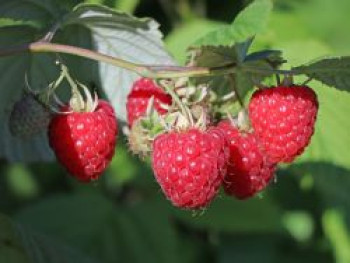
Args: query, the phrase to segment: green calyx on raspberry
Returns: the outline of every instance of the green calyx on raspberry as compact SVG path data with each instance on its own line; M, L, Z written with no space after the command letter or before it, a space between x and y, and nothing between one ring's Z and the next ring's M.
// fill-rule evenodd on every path
M152 146L152 142L156 136L164 132L165 128L164 125L164 121L161 116L158 112L154 105L154 97L151 97L148 103L146 111L145 116L139 118L134 121L127 135L128 137L128 141L131 152L139 156L143 159L149 155L151 151Z
M144 94L147 101L147 108L143 107L142 115L137 118L129 118L129 127L130 127L127 133L130 150L142 158L149 156L152 151L152 143L156 137L164 133L175 131L181 132L194 128L202 131L206 131L210 119L207 106L208 90L207 86L203 85L196 87L190 84L187 78L182 78L176 81L170 80L161 80L157 85L158 93L154 92L155 88L151 89L149 94ZM163 104L164 108L160 111L159 103L160 95L169 97L168 101L173 103ZM134 93L130 92L128 113L132 113L132 101L137 97L131 96L138 90L134 90ZM140 79L137 83L151 84L156 85L148 80ZM130 120L133 120L131 126Z
M94 94L94 98L92 98L92 96L87 87L80 83L78 83L79 87L81 87L84 92L85 98L81 94L78 89L78 86L72 90L73 95L72 96L69 102L70 109L75 112L94 112L98 104L98 98L96 93Z
M182 78L176 81L170 80L164 80L160 81L160 85L172 96L173 104L171 108L169 109L168 114L163 117L167 128L167 130L187 130L191 128L197 128L201 130L206 130L206 127L210 119L208 111L208 105L207 101L209 92L207 85L201 85L195 86L191 84L187 78Z

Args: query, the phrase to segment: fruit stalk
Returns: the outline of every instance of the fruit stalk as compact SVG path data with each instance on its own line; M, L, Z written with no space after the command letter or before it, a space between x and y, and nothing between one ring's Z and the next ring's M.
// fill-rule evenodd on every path
M237 64L233 63L224 66L220 65L212 67L198 67L159 65L146 65L138 64L118 58L99 53L95 51L74 46L51 43L43 41L38 41L33 43L2 49L0 51L0 56L6 56L13 55L25 52L40 53L62 53L80 56L93 60L99 61L132 71L144 77L158 79L188 77L201 77L208 76L227 75L235 73ZM303 73L290 70L280 70L274 69L268 70L261 68L246 67L242 67L245 71L263 74L269 73L286 74L301 74Z
M0 50L0 56L6 56L13 55L25 52L42 53L48 52L69 54L103 62L132 71L142 76L156 79L188 77L196 77L218 75L233 73L235 70L235 65L230 65L210 68L204 67L187 67L163 65L144 65L138 64L118 58L110 56L94 51L74 46L50 43L41 41Z

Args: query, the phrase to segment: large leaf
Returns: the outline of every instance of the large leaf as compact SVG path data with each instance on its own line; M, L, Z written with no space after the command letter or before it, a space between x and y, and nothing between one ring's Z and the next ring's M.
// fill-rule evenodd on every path
M251 37L263 31L267 24L268 18L271 12L272 8L272 0L256 0L247 7L240 13L238 15L232 24L224 26L219 29L209 33L197 41L193 46L212 45L219 45L230 46L236 43L242 42Z
M222 23L217 22L208 20L200 19L196 19L176 28L172 31L170 33L166 38L166 43L169 50L175 57L178 61L182 63L186 62L187 56L186 52L189 46L190 46L200 37L222 26Z
M0 77L0 119L1 123L0 130L0 158L4 158L10 161L35 161L42 160L46 161L53 160L54 156L48 145L45 130L41 134L28 140L25 140L11 136L8 127L8 119L14 103L20 98L24 85L25 74L27 74L32 89L41 89L45 87L58 76L58 69L55 63L56 57L51 54L20 54L15 56L5 57L0 57L0 68L2 73ZM45 35L45 31L49 28L69 10L66 8L72 5L73 1L62 1L58 2L53 0L42 1L38 0L24 1L2 1L0 4L0 17L7 20L18 21L27 21L23 25L18 23L16 26L8 26L0 29L0 48L7 48L11 46L32 42L39 39ZM91 47L91 43L88 32L80 29L72 27L63 32L56 39L62 42ZM67 59L76 70L73 72L78 75L82 82L91 83L93 79L97 80L93 64L89 63L81 64L79 59ZM80 64L79 67L74 67L74 64ZM65 60L69 57L61 56ZM87 68L92 69L87 72Z
M337 88L337 89L350 92L350 56L345 56L343 57L336 57L326 58L310 63L306 65L299 66L292 69L296 71L306 75L323 83L329 86Z
M125 13L115 11L105 7L94 5L78 5L66 19L64 25L68 25L77 24L88 28L91 32L94 43L95 49L101 53L120 58L136 63L145 64L173 65L174 61L165 50L162 40L162 35L158 29L159 24L151 19L139 19ZM102 63L99 63L99 70L102 87L107 96L112 102L118 117L122 120L126 121L126 98L134 81L138 77L136 74L126 70Z
M163 48L161 37L157 23L151 19L140 19L99 6L90 5L80 6L70 13L71 1L40 0L22 1L0 2L0 19L5 17L7 22L12 21L25 21L25 24L9 25L0 29L0 48L36 41L45 35L47 29L59 20L65 25L56 34L52 41L100 51L106 54L128 59L137 63L164 64L171 64L172 60ZM8 118L14 103L20 98L24 85L24 79L26 72L32 89L42 89L50 82L57 78L59 69L55 64L56 56L52 54L22 54L14 56L0 58L0 69L2 73L0 77L0 123L0 158L4 158L10 161L46 161L53 160L54 156L48 145L45 131L40 135L29 140L24 140L11 136L8 127ZM102 88L115 107L117 114L121 119L125 121L125 100L133 81L137 76L131 72L82 58L66 55L61 55L62 60L68 65L74 77L81 82L90 86L99 87L102 83ZM69 91L66 87L61 93L66 99Z
M0 237L1 241L0 248L0 262L13 263L59 263L63 262L68 263L78 262L85 263L92 263L96 262L82 255L78 252L72 249L52 240L52 239L34 232L30 231L24 227L13 222L8 218L0 214Z
M223 235L220 240L216 262L223 263L240 262L249 263L264 262L303 263L317 262L322 263L327 263L334 262L331 254L321 246L315 245L311 243L304 247L301 243L296 243L284 236L270 235L262 235L252 234L250 235Z
M226 197L215 201L214 201L207 211L201 215L194 216L187 212L179 211L175 212L177 217L184 222L196 228L203 229L225 232L236 233L279 233L283 232L280 210L272 200L266 197L260 199L256 198L245 201L238 201L233 198Z
M305 163L292 165L289 169L292 173L299 177L307 175L312 177L313 185L320 196L320 198L324 206L328 208L337 208L347 213L347 221L350 227L350 213L348 213L350 208L350 198L348 194L348 190L350 186L350 170L338 166L331 163L323 162L307 162Z
M258 68L267 70L271 70L275 67L279 67L283 61L280 51L270 50L262 52L258 52L247 54L249 48L251 43L251 38L246 41L229 47L223 46L204 46L194 49L196 53L195 60L195 64L198 66L213 67L230 65L235 67L235 71L231 77L220 75L212 77L201 78L200 81L210 83L211 88L219 95L223 95L236 90L242 101L248 93L254 87L255 83L260 83L265 78L272 75L272 73L263 74L252 71L248 71L247 68Z
M17 218L28 226L34 229L55 237L60 240L65 242L104 262L179 262L177 251L177 241L176 236L168 220L166 208L161 203L153 202L148 203L144 202L131 206L115 206L107 200L100 196L91 194L89 195L62 195L53 197L25 209L18 214Z
M290 39L291 34L295 40L296 36L300 36L300 31L308 31L309 33L303 36L306 38L315 37L321 39L329 45L342 53L348 54L350 50L350 36L348 33L346 25L350 23L350 19L348 15L348 11L350 8L350 2L347 0L337 0L336 4L330 1L326 0L291 1L286 1L280 0L281 5L291 5L292 8L289 8L288 13L281 8L284 17L288 16L291 18L287 26L289 30L281 30L279 34L288 34ZM284 22L280 28L286 28Z
M8 120L13 104L20 98L24 84L24 76L26 72L30 72L32 66L38 66L42 65L40 61L42 57L33 57L27 54L10 57L4 57L0 58L0 69L2 73L0 77L0 90L1 94L0 99L0 118L1 122L0 129L0 157L10 160L25 160L30 161L43 159L44 160L50 160L53 156L46 142L45 133L30 140L24 140L11 136L8 126ZM0 48L3 47L21 43L29 42L33 40L33 37L38 31L28 26L14 26L0 29ZM42 74L41 77L48 71L49 66L39 67ZM43 81L37 86L38 81L33 85L36 87L42 87L45 81ZM30 75L29 79L33 79Z

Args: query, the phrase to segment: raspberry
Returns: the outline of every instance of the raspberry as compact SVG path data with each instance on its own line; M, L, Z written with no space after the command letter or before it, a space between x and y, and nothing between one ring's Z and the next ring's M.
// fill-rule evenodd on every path
M164 114L168 111L160 106L162 105L160 104L171 105L172 101L171 96L167 94L159 87L155 83L152 79L146 78L140 78L139 80L135 81L129 94L127 98L127 102L126 106L127 110L127 115L129 126L131 127L135 120L145 115L148 103L152 96L154 97L154 107L156 111L160 114Z
M191 209L198 209L206 207L213 199L216 195L226 172L226 164L228 155L228 151L223 134L220 130L213 128L205 132L199 130L195 128L188 129L190 130L180 132L172 131L166 134L159 135L155 140L153 144L152 164L156 179L160 185L167 198L177 207Z
M288 163L293 161L296 157L302 153L309 143L314 131L314 125L316 120L318 109L318 104L317 97L314 91L308 87L304 86L279 86L256 91L252 97L249 106L249 116L255 132L263 144L267 154L272 162L284 162Z
M18 137L25 139L28 139L34 136L47 129L51 117L51 113L30 94L24 94L22 98L14 104L13 108L10 115L9 122L9 128L12 135Z
M265 188L273 176L275 169L275 165L267 161L267 159L262 150L258 139L254 133L242 133L228 121L221 121L218 126L225 134L229 146L230 154L228 162L227 172L223 184L225 192L229 195L233 195L239 199L245 199L251 197Z
M118 133L117 128L117 123L113 109L107 101L99 100L96 108L91 112L74 112L66 114L59 114L54 116L51 121L49 127L49 142L51 147L54 151L59 162L66 168L68 172L82 182L86 182L98 179L111 160L114 154L116 142L116 137ZM67 111L71 109L68 106L61 109Z

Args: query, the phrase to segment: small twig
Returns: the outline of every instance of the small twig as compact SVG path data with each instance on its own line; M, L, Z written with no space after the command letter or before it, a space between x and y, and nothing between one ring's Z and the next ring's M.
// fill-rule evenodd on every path
M230 63L213 67L186 67L163 65L147 65L139 64L103 54L95 51L74 46L44 42L34 42L28 44L22 45L0 50L0 56L6 56L13 55L25 52L42 53L63 53L82 57L106 63L132 71L142 76L155 79L177 78L184 77L198 77L224 75L230 75L236 72L237 63ZM304 73L293 70L288 70L268 69L245 66L240 69L247 72L266 75L267 74L276 74L293 75L302 74Z
M313 77L309 77L300 85L305 86L306 85L313 80Z
M51 42L55 34L60 27L62 25L58 22L54 24L42 39L41 39L37 42L44 42L48 43Z
M275 74L276 82L278 86L281 84L280 74L279 76L279 74Z
M228 76L229 80L230 80L231 86L232 86L235 93L235 97L239 103L242 109L244 109L244 105L243 100L242 100L235 84L234 80L234 76L232 74Z

